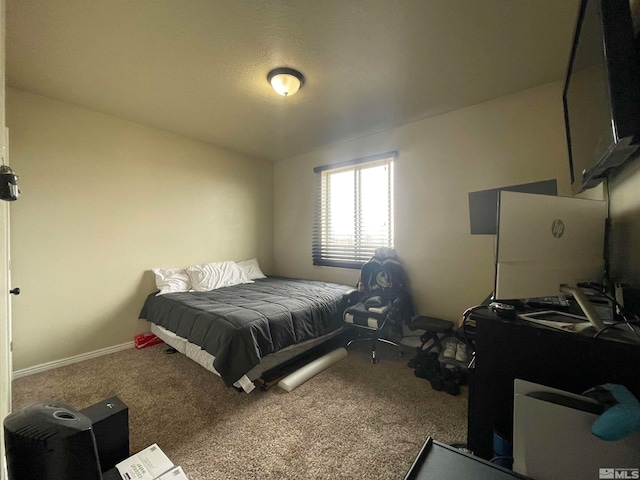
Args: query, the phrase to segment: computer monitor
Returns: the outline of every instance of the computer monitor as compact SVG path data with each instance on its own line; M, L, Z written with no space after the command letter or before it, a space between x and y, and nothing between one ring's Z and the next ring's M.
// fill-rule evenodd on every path
M606 202L602 201L502 191L499 196L494 300L507 300L557 296L571 294L576 300L589 320L597 330L602 330L604 326L585 294L577 285L583 282L602 282L604 274L604 244L607 209Z

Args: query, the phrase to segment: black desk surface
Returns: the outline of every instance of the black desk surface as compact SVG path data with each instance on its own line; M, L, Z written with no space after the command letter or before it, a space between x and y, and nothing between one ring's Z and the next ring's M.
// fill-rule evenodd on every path
M428 438L410 470L404 480L455 480L462 479L485 480L502 480L525 479L529 478L520 475L474 456L464 453L459 450Z
M594 338L589 335L565 332L536 325L523 320L502 318L487 310L482 309L472 313L471 318L476 321L473 338L475 345L475 368L469 370L468 448L481 458L491 458L493 454L492 448L493 432L497 432L507 439L511 437L513 416L513 382L517 378L578 394L598 385L609 383L625 385L636 397L640 399L640 344L614 341L605 336Z
M551 310L564 311L573 314L583 316L583 312L573 301L570 309L559 309L551 307L545 309L521 308L517 308L515 318L509 318L498 315L487 308L478 309L471 314L471 318L477 322L479 320L494 320L524 325L535 328L549 330L573 337L592 338L596 333L595 328L590 328L578 333L567 332L554 329L522 319L518 318L517 315ZM621 323L614 328L610 328L598 335L598 339L614 341L636 345L640 345L640 338L631 332L626 324ZM640 329L635 328L640 334Z
M122 480L121 476L116 468L114 468L107 471L102 474L102 479L105 480Z

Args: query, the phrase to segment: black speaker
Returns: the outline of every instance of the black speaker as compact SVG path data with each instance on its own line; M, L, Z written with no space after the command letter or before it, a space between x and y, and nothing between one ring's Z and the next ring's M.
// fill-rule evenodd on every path
M9 414L4 421L6 456L9 480L42 480L65 479L102 480L96 443L90 419L67 405L55 402L43 402Z
M116 396L114 396L79 411L91 420L99 457L100 466L103 473L113 468L116 464L130 456L128 412L128 407Z

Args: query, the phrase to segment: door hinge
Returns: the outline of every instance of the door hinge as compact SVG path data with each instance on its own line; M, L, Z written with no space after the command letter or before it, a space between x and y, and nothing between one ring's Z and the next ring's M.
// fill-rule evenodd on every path
M13 346L13 341L11 341L10 344L10 351L13 352L13 348L14 344Z

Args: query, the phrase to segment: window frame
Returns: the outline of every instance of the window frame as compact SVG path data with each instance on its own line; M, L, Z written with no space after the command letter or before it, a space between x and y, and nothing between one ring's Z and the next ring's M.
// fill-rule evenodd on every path
M395 231L394 205L395 201L395 161L398 156L397 152L393 151L313 168L316 175L316 202L314 216L314 225L312 239L312 261L314 266L326 266L343 268L360 269L365 262L372 256L376 248L384 246L394 248ZM361 172L376 165L388 165L388 207L388 230L385 244L375 245L363 243L362 238L358 238L362 221L361 199ZM330 223L328 205L329 201L328 190L329 186L327 182L328 175L345 171L354 171L354 232L355 236L351 251L342 258L335 251L335 244L331 244L327 238L331 228ZM334 250L333 254L327 251Z

